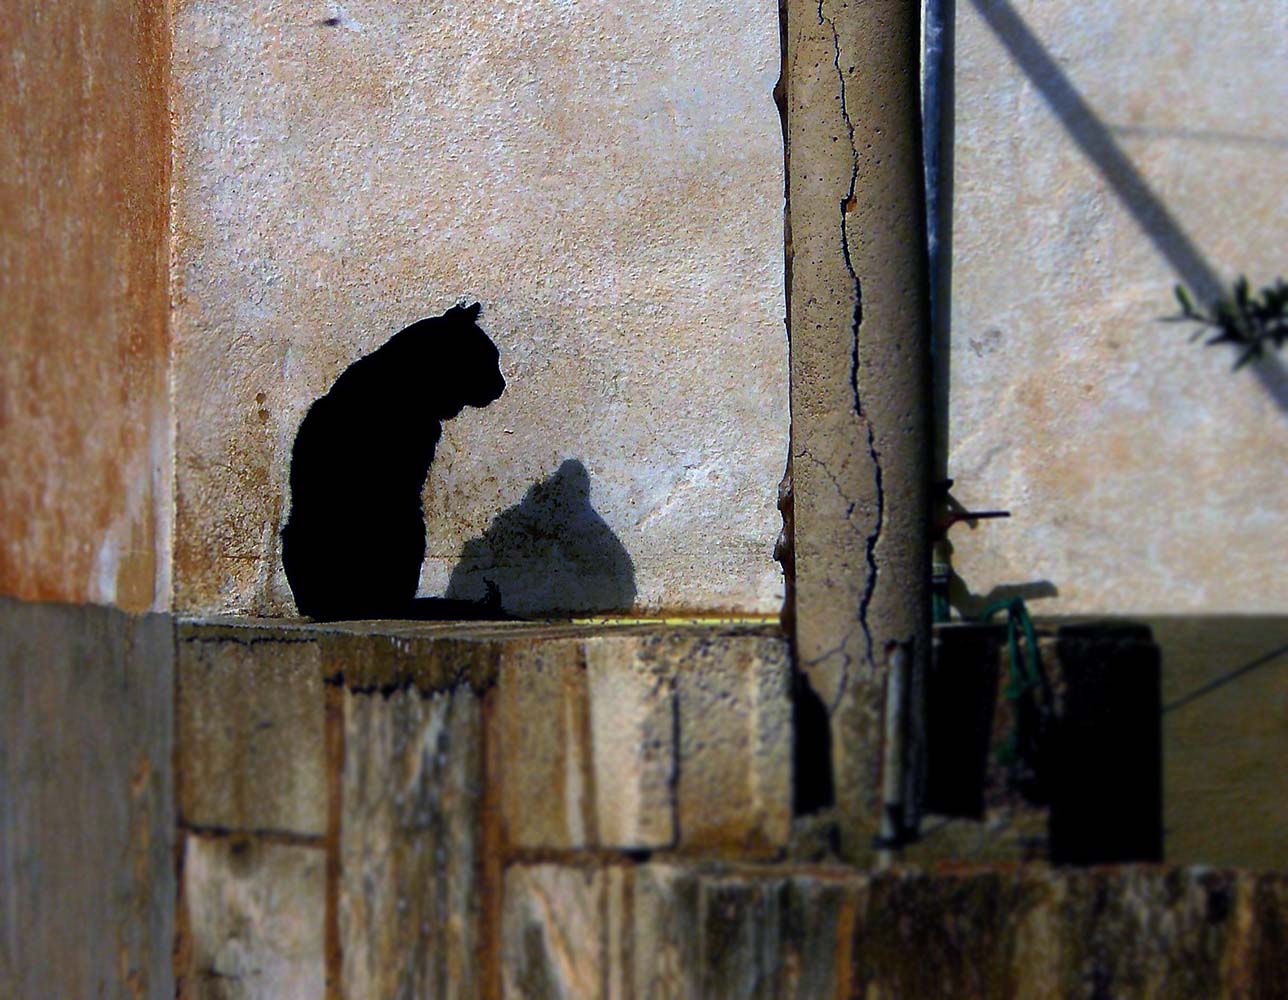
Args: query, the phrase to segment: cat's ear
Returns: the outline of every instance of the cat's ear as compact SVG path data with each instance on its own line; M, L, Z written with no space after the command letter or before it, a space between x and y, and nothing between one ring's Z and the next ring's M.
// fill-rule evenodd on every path
M463 301L458 301L455 305L450 308L445 316L459 316L468 321L473 321L477 319L481 311L481 303L476 302L472 305L465 305Z

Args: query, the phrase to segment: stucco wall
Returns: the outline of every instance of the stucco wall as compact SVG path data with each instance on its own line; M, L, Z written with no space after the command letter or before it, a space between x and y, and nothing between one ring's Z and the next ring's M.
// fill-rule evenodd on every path
M1027 585L1041 612L1276 612L1288 607L1288 577L1281 566L1288 543L1288 511L1281 497L1288 456L1288 383L1282 363L1232 372L1233 352L1187 343L1188 329L1156 320L1176 310L1171 286L1183 280L1199 294L1244 272L1257 284L1288 274L1283 235L1288 218L1288 136L1282 113L1288 98L1288 5L1171 0L1154 5L1105 0L1083 5L1020 0L958 0L951 150L951 312L950 475L956 477L955 496L970 507L1009 507L1014 519L954 529L955 567L977 597L1004 585Z
M292 601L280 564L278 531L288 512L286 477L293 438L307 408L348 365L412 321L436 314L461 299L483 303L481 324L498 343L508 388L499 401L449 422L425 492L428 544L421 593L442 594L466 546L509 510L485 557L510 564L501 590L510 610L532 613L563 602L594 553L577 562L577 534L611 532L630 556L617 567L616 607L777 611L782 577L770 554L780 523L773 501L787 446L787 360L783 324L782 139L772 91L779 69L777 6L761 0L685 10L659 2L611 6L519 1L480 6L358 2L342 4L183 1L175 9L174 299L177 429L176 605L185 612L291 613ZM535 509L554 539L539 540L523 519Z
M55 4L18 0L3 5L4 39L0 63L0 246L0 315L4 347L0 358L0 592L32 600L93 601L135 610L168 607L171 452L166 379L166 179L168 148L166 79L169 44L164 4L124 4L95 0Z

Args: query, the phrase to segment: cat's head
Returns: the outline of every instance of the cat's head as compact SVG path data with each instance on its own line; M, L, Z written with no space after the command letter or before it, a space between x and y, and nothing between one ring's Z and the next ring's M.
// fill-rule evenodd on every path
M450 381L452 390L463 406L484 407L499 398L505 388L506 383L499 366L499 350L491 339L476 323L482 309L480 302L472 305L457 305L448 310L442 318L443 330L438 342L443 355L441 370Z

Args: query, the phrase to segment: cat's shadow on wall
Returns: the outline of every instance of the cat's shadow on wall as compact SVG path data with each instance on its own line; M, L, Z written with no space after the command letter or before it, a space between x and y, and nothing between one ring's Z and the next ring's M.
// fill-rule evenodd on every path
M465 543L444 594L446 601L482 604L498 599L506 613L560 617L590 613L621 612L632 608L637 593L633 563L625 547L590 503L590 476L582 461L569 457L552 475L530 487L521 501L496 516L483 534Z

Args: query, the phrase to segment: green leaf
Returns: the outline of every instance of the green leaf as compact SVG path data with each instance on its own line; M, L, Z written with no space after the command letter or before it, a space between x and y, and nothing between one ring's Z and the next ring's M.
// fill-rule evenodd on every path
M1234 364L1233 370L1237 371L1243 367L1250 361L1260 355L1260 348L1259 344L1253 344L1247 348Z

